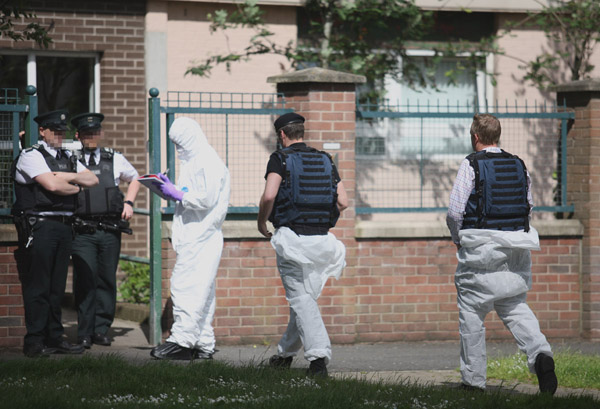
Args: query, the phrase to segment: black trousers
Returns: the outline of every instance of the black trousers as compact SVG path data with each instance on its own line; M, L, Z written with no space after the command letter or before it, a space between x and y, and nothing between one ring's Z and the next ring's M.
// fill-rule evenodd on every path
M60 339L65 332L61 320L61 304L65 289L73 236L71 225L58 220L45 219L36 221L32 228L33 240L29 248L25 248L25 242L21 241L15 253L22 289L25 313L26 334L24 340L25 344L41 343Z
M74 273L74 292L78 315L78 337L96 334L106 334L114 319L116 306L116 271L118 266L121 243L121 233L98 230L92 234L77 234L74 240L72 254Z

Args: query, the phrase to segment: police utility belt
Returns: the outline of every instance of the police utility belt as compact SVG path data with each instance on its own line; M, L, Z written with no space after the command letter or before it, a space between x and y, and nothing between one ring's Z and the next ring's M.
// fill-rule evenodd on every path
M92 234L99 230L110 232L120 232L132 235L132 230L129 226L129 221L122 219L108 218L105 216L100 216L96 217L92 216L88 216L84 219L75 215L73 218L73 228L76 233L85 234Z
M21 243L25 243L25 248L29 248L33 241L33 227L37 222L54 221L66 224L71 225L73 221L73 216L59 215L46 215L26 214L14 215L13 219L18 235L18 241Z

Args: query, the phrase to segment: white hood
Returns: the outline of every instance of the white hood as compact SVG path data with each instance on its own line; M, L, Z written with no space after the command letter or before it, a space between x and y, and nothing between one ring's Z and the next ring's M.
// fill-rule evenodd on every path
M193 119L186 117L176 118L169 131L169 137L176 147L179 159L185 161L202 152L208 145L207 139L200 125Z

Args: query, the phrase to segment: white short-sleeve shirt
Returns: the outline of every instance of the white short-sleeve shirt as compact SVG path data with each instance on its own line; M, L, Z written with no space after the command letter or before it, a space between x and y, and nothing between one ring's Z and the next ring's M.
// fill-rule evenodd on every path
M34 178L42 174L52 172L52 171L48 166L44 157L37 149L30 149L22 152L17 162L15 178L16 182L23 184L28 184L35 183ZM42 140L38 142L50 155L55 156L58 151ZM77 173L87 170L85 166L79 162L77 164ZM67 150L66 152L67 156L71 157L71 152Z

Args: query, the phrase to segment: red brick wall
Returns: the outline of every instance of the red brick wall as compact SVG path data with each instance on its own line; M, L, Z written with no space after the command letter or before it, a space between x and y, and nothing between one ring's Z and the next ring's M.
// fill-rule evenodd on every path
M358 255L354 276L344 271L339 281L330 280L318 300L325 323L333 343L441 340L458 340L458 313L454 283L454 273L456 265L455 248L450 240L365 240L357 241ZM217 306L214 324L217 342L227 344L276 342L287 327L289 309L275 262L275 253L267 240L226 240L217 279ZM539 319L543 333L550 339L579 338L581 327L581 311L579 273L580 246L581 240L577 238L542 238L540 251L532 252L533 272L533 286L528 295L528 303ZM486 320L487 339L509 339L513 338L493 311ZM175 255L168 240L163 240L163 265L171 270ZM168 281L164 280L163 297L168 298Z
M318 302L333 343L392 341L458 340L456 295L452 279L455 267L454 245L448 240L363 240L357 242L359 258L355 269L357 273L354 277L346 270L338 281L330 280ZM267 240L226 240L217 279L217 307L214 324L217 342L225 344L276 342L286 328L289 311L275 262L275 253ZM579 338L581 328L581 312L579 266L581 240L577 238L543 238L541 242L541 251L533 252L533 287L528 296L529 304L538 317L543 331L550 339ZM25 329L20 285L13 254L15 246L4 243L0 248L0 347L21 347ZM163 300L167 304L169 296L168 279L174 265L175 254L166 238L163 242ZM510 339L510 334L492 312L486 322L488 339ZM162 325L166 334L171 323L168 315Z
M121 1L114 0L104 1L67 0L59 1L34 1L28 2L27 6L36 12L38 22L47 27L53 23L54 27L50 32L53 41L47 51L68 52L76 56L78 52L97 52L101 57L101 112L106 116L103 124L106 145L122 152L142 175L146 170L146 121L145 114L147 98L145 92L144 49L145 0ZM147 256L147 235L148 217L138 215L133 218L132 225L135 232L133 236L123 235L123 252L134 256ZM38 47L29 41L15 42L5 38L0 38L0 49L13 49L39 51ZM135 207L147 208L147 189L141 189Z
M13 254L17 246L9 243L2 243L0 246L0 347L8 347L21 346L25 332L24 311L21 293L21 287Z

